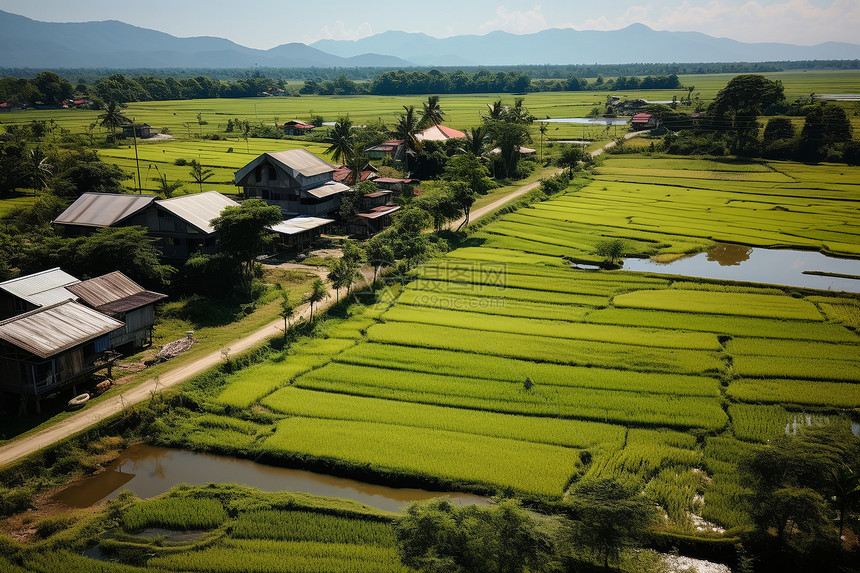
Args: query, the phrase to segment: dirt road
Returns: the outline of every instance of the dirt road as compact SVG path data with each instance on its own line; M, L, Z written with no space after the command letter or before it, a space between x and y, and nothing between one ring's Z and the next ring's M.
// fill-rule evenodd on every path
M224 360L219 349L186 364L161 374L158 379L149 379L139 385L98 403L87 407L78 413L36 433L13 441L0 448L0 467L4 466L61 440L78 433L99 422L121 411L126 407L146 400L154 393L183 382ZM247 336L229 344L230 354L235 355L263 344L267 340L283 334L283 319L278 319ZM329 298L315 305L314 313L333 305L336 299L334 290L329 288ZM294 321L300 318L308 319L310 312L309 304L304 304L297 310Z

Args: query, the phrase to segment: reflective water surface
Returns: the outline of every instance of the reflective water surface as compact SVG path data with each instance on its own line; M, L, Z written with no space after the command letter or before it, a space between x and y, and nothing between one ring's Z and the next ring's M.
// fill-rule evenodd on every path
M398 511L412 502L442 496L449 497L454 503L483 505L489 503L485 497L455 492L435 492L421 489L388 487L309 471L277 467L221 455L207 454L135 443L127 449L103 472L86 478L79 483L62 490L55 495L56 500L74 507L88 507L104 499L113 499L121 490L130 490L140 497L147 498L160 494L179 484L200 485L208 483L233 483L255 487L268 491L292 491L324 496L345 498L388 511Z
M623 270L668 274L715 279L752 282L826 290L850 292L860 292L860 260L831 257L812 251L755 248L741 245L720 243L707 252L685 257L666 263L660 263L647 259L628 258L624 261ZM854 276L858 278L819 275L809 273L829 273Z

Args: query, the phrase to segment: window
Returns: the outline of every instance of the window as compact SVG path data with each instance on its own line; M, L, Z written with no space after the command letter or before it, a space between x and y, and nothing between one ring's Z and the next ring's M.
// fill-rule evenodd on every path
M273 181L277 179L277 175L275 167L269 164L268 169L268 179L269 181Z
M254 174L255 172L255 181L258 183L262 182L262 166L258 165L255 169Z

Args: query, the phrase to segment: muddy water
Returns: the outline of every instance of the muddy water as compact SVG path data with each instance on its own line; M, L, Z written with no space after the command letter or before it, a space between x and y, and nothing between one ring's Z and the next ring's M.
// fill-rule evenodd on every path
M208 483L233 483L255 487L268 491L293 491L325 496L345 498L387 511L398 511L412 502L446 495L456 504L488 504L487 498L469 494L427 491L422 489L389 487L307 471L276 467L220 455L206 454L140 444L135 444L124 451L104 472L86 478L81 482L58 492L55 496L56 500L74 507L87 507L105 499L113 499L121 490L130 490L140 497L147 498L160 494L179 484L200 485Z
M818 252L781 249L767 249L720 243L707 252L683 258L667 263L658 263L649 259L625 259L623 270L679 275L704 278L752 282L835 291L860 292L860 260L829 257ZM858 279L841 277L815 275L810 272L820 272L856 276Z

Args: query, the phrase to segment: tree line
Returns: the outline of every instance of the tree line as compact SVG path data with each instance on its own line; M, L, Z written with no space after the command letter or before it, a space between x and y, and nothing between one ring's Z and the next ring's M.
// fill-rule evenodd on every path
M91 84L80 82L75 85L53 72L43 71L31 79L16 77L0 77L0 101L9 100L31 105L54 105L77 96L90 97L99 108L106 102L166 101L196 99L257 97L274 89L282 90L283 95L394 95L419 94L522 93L548 91L667 89L680 89L682 85L676 74L640 77L626 76L605 80L602 75L590 82L573 75L561 80L532 79L526 72L478 70L470 74L460 70L445 72L436 69L426 70L387 70L367 81L357 81L342 73L333 79L308 78L301 87L289 86L285 80L259 76L226 81L204 75L182 78L170 76L163 78L152 75L129 76L118 73L99 79Z

